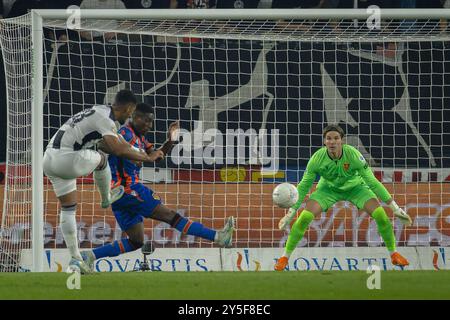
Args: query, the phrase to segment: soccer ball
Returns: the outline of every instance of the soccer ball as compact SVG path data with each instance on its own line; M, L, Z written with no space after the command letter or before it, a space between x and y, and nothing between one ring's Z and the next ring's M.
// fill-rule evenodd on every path
M282 183L277 186L274 190L272 195L274 204L282 208L289 208L295 204L298 200L299 197L298 194L297 188L293 185L289 183Z

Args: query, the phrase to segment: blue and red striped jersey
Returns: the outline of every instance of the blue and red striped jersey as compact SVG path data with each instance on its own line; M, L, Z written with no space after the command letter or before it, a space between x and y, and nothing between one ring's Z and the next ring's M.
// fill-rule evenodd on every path
M112 176L112 188L117 187L120 185L124 186L125 192L130 193L130 187L139 183L139 176L142 164L137 162L122 158L111 154L108 159ZM149 143L144 136L137 134L130 123L129 123L119 129L118 132L132 147L146 151L154 146L150 143Z

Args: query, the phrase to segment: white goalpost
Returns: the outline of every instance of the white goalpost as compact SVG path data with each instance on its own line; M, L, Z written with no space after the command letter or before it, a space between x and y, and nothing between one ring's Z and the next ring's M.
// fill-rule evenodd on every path
M202 10L180 9L140 10L34 10L22 17L0 20L0 37L7 85L8 117L5 185L0 187L3 200L0 235L0 271L54 270L48 254L51 250L65 247L59 227L58 202L42 170L43 151L52 136L71 115L97 104L109 104L117 91L126 87L155 108L155 128L148 138L158 146L165 140L168 124L179 119L181 124L180 141L163 163L143 166L140 179L156 192L169 207L213 229L221 228L225 217L235 215L238 222L234 248L275 248L281 253L287 234L276 227L285 210L272 206L271 191L280 182L299 183L310 157L322 144L322 129L328 124L340 124L346 132L347 143L357 147L396 200L413 217L414 225L406 229L389 212L399 247L450 247L450 136L448 112L450 104L450 9L371 9L347 10L317 9L214 9ZM314 221L300 247L383 247L374 221L365 213L342 201ZM82 177L77 181L78 197L77 218L81 248L91 248L120 238L122 233L110 209L101 209L92 177ZM213 248L212 243L179 234L158 221L145 221L146 238L161 248Z

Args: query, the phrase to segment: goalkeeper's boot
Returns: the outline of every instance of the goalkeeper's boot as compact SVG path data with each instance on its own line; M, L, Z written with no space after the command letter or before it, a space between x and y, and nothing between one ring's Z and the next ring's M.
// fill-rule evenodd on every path
M216 233L216 237L215 241L218 245L222 247L229 248L231 247L232 243L233 232L236 230L235 227L235 221L234 217L228 217L225 222L225 224L224 228Z
M81 274L87 274L91 273L91 269L89 267L84 261L73 258L72 258L69 263L67 270L68 273L78 272Z
M274 267L274 270L277 271L284 271L286 267L288 264L288 257L285 256L281 256L277 261Z
M90 271L90 272L94 272L94 263L96 259L95 255L92 250L87 250L89 251L85 251L81 252L81 256L86 265L89 267Z
M118 200L123 196L124 192L124 187L122 186L121 186L111 189L110 195L109 199L102 200L101 207L103 208L107 208L113 203Z
M397 252L393 252L391 256L391 261L393 265L398 266L408 266L409 264L408 260Z

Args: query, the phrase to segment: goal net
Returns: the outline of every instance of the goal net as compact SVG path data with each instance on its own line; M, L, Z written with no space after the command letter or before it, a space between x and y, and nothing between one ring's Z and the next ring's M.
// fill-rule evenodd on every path
M448 11L393 10L388 13L380 11L382 19L363 10L332 11L328 10L186 10L114 11L49 11L40 11L43 18L40 47L32 44L32 14L0 21L0 34L7 84L8 111L7 170L4 184L0 187L3 204L0 239L0 271L20 271L20 253L36 243L32 234L40 236L46 249L66 248L59 227L59 205L47 178L39 188L40 162L39 148L45 148L52 135L74 114L96 104L109 104L118 90L128 88L155 109L154 131L147 136L158 147L165 141L169 124L180 119L180 141L163 162L144 165L140 179L157 193L168 207L211 228L222 229L225 216L236 216L237 224L234 246L240 248L282 247L288 235L276 227L285 210L273 206L271 194L275 185L282 182L299 183L311 154L323 145L322 130L327 124L339 124L346 131L346 142L357 147L397 202L413 218L413 225L407 228L394 218L389 208L383 204L391 219L399 246L450 246L450 123L448 115L450 103L450 29L445 18L450 16ZM374 220L348 202L340 202L314 221L299 246L311 247L370 247L383 246ZM81 248L95 247L124 237L110 209L103 210L91 176L78 179L78 201L77 218ZM211 242L179 234L166 224L147 219L145 223L145 236L157 247L212 248ZM42 119L42 126L33 119Z

